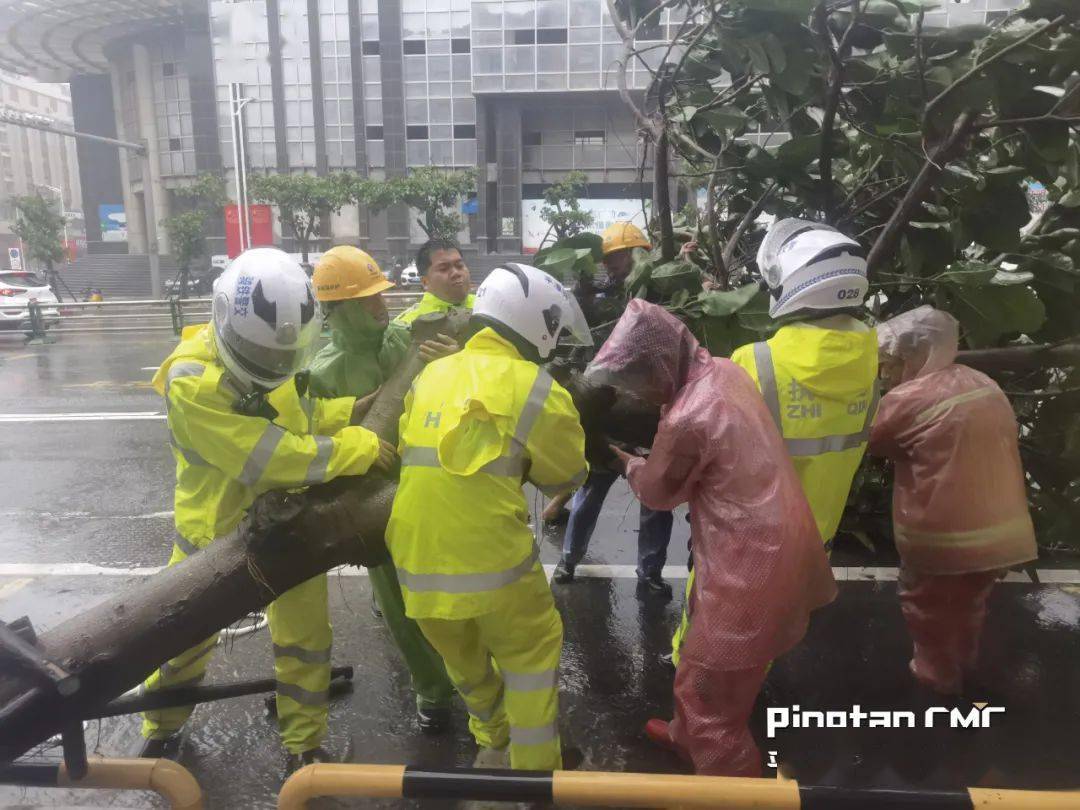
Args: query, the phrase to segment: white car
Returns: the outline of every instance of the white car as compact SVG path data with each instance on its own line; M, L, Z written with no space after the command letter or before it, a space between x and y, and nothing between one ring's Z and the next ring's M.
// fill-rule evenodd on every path
M400 284L403 286L420 286L421 282L421 278L414 263L410 263L402 272L400 278Z
M1 271L0 276L0 330L20 330L26 332L31 332L29 304L34 301L42 306L42 316L46 327L56 324L59 320L56 296L44 280L32 272L24 271Z

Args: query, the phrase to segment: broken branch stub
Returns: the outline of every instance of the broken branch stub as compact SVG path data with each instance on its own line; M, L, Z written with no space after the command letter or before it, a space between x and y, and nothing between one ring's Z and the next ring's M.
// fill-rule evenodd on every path
M393 479L374 474L315 486L302 493L274 493L258 498L241 528L221 538L179 564L166 569L41 635L37 644L45 656L80 678L81 688L69 697L38 687L29 679L5 676L0 683L0 762L16 757L144 680L154 669L302 582L339 565L375 563L387 559L384 536L397 483ZM387 441L395 441L404 398L423 364L418 355L418 343L440 331L456 337L468 323L468 313L424 316L413 323L414 342L404 363L384 384L362 424Z

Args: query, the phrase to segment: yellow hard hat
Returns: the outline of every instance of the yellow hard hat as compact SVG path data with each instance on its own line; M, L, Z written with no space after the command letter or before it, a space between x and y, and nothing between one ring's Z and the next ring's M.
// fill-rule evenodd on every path
M384 277L378 265L370 255L354 246L343 245L334 247L322 255L315 267L313 275L313 283L317 300L324 302L338 301L371 296L393 287L393 283Z
M617 251L637 247L650 250L651 246L646 236L637 226L627 221L613 223L602 232L602 253L606 256Z

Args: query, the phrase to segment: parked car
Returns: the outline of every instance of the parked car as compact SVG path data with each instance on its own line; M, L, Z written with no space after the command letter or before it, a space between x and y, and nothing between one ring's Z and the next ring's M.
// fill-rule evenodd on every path
M0 330L10 330L31 331L29 304L34 301L42 306L42 317L46 328L59 322L59 313L56 306L58 302L52 290L44 280L33 272L25 271L0 271Z
M401 286L420 286L421 282L421 278L414 263L410 263L401 273L400 282Z
M200 278L193 273L189 273L184 286L184 297L192 298L200 295L202 287ZM171 279L166 283L165 292L166 297L175 297L179 294L180 286L180 276L178 275Z

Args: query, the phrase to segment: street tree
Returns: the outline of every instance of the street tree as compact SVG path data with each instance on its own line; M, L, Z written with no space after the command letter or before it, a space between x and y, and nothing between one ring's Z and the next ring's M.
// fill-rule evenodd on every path
M587 175L579 171L571 171L561 181L551 184L543 193L545 204L540 213L542 220L550 225L548 235L553 231L557 241L568 238L588 229L593 223L594 218L592 213L581 209L579 200L587 186Z
M13 205L16 216L12 231L24 243L29 259L40 265L44 265L48 282L58 300L62 300L54 265L65 260L65 249L63 241L64 217L57 211L52 203L39 195L28 195L14 198Z
M304 265L308 264L308 256L313 239L321 232L323 224L332 213L337 213L348 200L343 183L338 178L317 176L308 174L249 175L248 183L249 194L253 200L276 206L283 229L292 233L297 241Z
M921 0L721 0L710 4L608 0L609 12L623 42L615 83L656 154L658 198L668 188L667 153L677 158L681 177L697 178L706 201L698 223L683 230L662 198L656 208L660 249L636 266L629 280L631 293L664 303L684 318L715 355L767 336L772 328L754 259L764 216L809 218L833 224L862 242L870 267L873 315L884 318L928 302L957 316L967 348L988 349L1080 342L1080 4L1063 0L1034 0L991 25L932 28ZM1080 520L1080 373L1075 364L1042 350L1012 355L1020 364L998 358L996 376L1014 399L1040 540L1048 546L1078 543ZM673 42L654 59L657 44L641 36L667 8L677 10ZM649 68L653 80L643 97L628 90L627 67L636 62ZM1033 218L1027 193L1036 183L1045 189L1045 209ZM676 242L695 237L700 250L688 261L675 258Z
M346 190L348 198L376 213L398 204L404 204L418 210L421 216L417 221L429 238L455 239L466 223L457 212L462 200L476 189L476 175L474 170L460 170L450 171L434 167L420 167L411 171L406 175L383 180L363 179L347 174L339 181Z
M174 190L174 196L188 209L171 215L161 222L166 230L174 259L178 268L177 281L175 292L180 299L184 296L193 262L207 253L206 232L210 216L220 215L228 199L224 179L217 175L205 173L198 176L192 184Z

